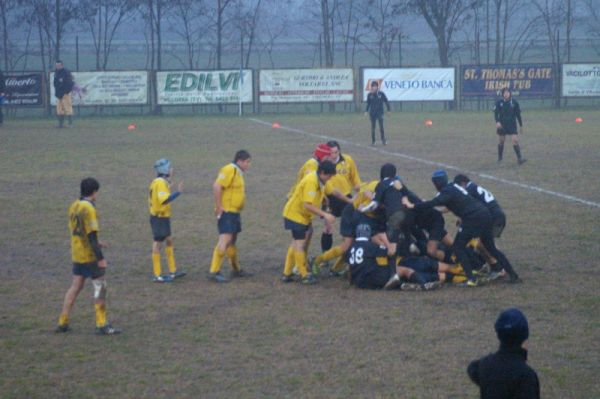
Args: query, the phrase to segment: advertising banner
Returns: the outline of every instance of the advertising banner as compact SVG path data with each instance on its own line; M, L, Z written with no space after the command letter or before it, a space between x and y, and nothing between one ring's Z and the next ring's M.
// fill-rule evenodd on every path
M447 101L454 100L455 84L455 68L394 68L390 69L374 68L365 68L363 71L363 100L365 102L370 89L371 82L376 81L379 83L379 87L386 95L389 101Z
M5 95L3 100L3 104L9 106L43 106L42 87L42 73L19 73L9 72L4 75L5 79Z
M513 64L509 65L463 65L460 72L462 81L461 90L462 97L494 97L499 95L500 91L504 88L509 88L514 96L523 97L533 97L552 96L556 95L555 89L556 69L553 64Z
M242 102L251 103L253 99L253 91L252 70L243 70L240 75L240 70L208 70L206 71L162 71L156 73L157 85L158 104L165 105L218 104L238 103L241 95Z
M566 97L596 97L600 96L600 64L563 64L562 69L562 95Z
M143 105L148 103L148 75L147 71L99 71L97 72L72 72L75 84L72 94L73 105L87 106L132 105ZM54 73L51 73L49 82L51 91L51 104L55 106L56 102L53 83Z
M332 102L353 101L354 93L354 79L353 70L349 68L341 69L295 69L261 70L259 79L260 83L259 98L260 103L287 103L310 102Z

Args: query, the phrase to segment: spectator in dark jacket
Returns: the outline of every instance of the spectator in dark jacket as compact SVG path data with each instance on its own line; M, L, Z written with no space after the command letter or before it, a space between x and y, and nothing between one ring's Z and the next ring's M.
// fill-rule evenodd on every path
M57 126L61 129L64 125L65 115L68 119L69 126L71 125L73 112L71 94L72 89L73 91L74 83L71 72L65 68L62 61L58 60L55 66L55 71L53 83L55 91L55 97L57 98L56 109L59 125Z
M6 91L5 82L5 78L1 70L0 71L0 126L4 125L3 124L3 115L2 106L4 102L5 98L5 89Z
M467 370L472 381L480 387L480 398L485 399L540 399L539 381L536 372L526 363L527 357L527 351L521 346L529 335L528 323L526 318L520 310L513 308L501 313L495 324L495 328L500 344L500 348L497 352L470 363Z

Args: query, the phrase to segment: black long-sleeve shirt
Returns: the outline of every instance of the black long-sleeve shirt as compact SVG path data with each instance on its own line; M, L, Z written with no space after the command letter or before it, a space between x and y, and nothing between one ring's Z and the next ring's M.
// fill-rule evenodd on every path
M494 109L494 117L496 122L499 122L504 130L512 133L517 131L517 120L521 128L523 125L520 106L517 100L511 98L507 101L501 99L496 102Z
M380 91L375 92L377 93L369 93L367 97L367 103L366 112L369 112L371 116L375 117L383 115L384 111L384 103L387 108L388 112L390 111L390 106L387 98L385 94Z
M441 189L437 196L430 200L415 204L415 210L419 211L419 210L441 206L445 206L458 217L464 220L481 212L488 213L486 207L474 198L469 195L465 189L455 184L450 183Z
M467 369L468 374L472 381L480 387L480 397L483 399L540 399L540 388L538 376L534 370L526 363L527 357L527 351L521 347L516 348L506 347L501 345L500 349L495 353L470 363Z
M466 185L466 190L470 196L476 199L480 202L485 205L492 215L496 213L501 213L503 212L499 204L492 193L484 188L478 185L471 181Z
M70 93L73 89L74 83L72 75L70 71L67 68L63 68L55 71L53 83L55 90L55 95L59 100L66 94Z

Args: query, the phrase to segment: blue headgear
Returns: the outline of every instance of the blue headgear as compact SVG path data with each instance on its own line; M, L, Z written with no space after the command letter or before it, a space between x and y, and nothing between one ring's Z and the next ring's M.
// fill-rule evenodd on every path
M370 225L362 223L364 224L359 224L356 228L356 238L365 238L370 239L371 237L371 230Z
M170 173L171 163L168 159L164 158L162 158L155 162L154 167L158 175L167 175L167 177Z
M511 308L502 312L495 323L495 328L498 338L503 344L511 346L519 346L528 338L529 334L528 322L524 314L518 308Z
M437 170L433 172L431 180L438 191L442 188L448 184L448 176L446 171L444 170Z

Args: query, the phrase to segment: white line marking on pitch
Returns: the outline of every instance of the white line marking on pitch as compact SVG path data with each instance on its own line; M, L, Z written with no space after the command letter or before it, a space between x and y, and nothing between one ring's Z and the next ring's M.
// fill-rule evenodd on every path
M600 209L600 203L595 202L570 195L546 189L532 185L521 183L487 174L468 170L451 165L424 159L397 152L394 152L374 147L368 145L360 144L326 135L313 133L298 129L281 125L279 129L325 140L336 140L341 143L387 155L395 156L417 162L450 170L465 172L470 175L478 176L490 180L536 192L542 193L569 201L595 207ZM248 119L259 124L271 127L271 123L255 118Z

